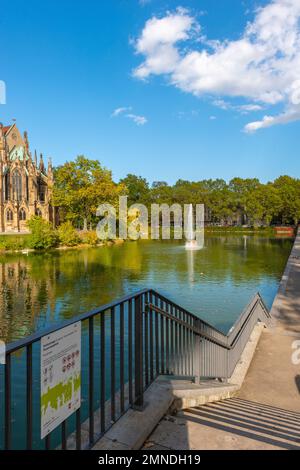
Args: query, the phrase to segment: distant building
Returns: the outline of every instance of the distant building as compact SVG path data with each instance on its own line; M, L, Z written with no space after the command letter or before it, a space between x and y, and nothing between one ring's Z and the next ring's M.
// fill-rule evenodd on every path
M27 133L25 131L23 138L16 125L4 126L0 123L0 232L27 232L28 230L26 223L29 218L34 215L38 215L51 222L54 223L55 219L55 212L50 203L53 180L53 176L52 165L50 159L46 168L41 154L38 163L36 151L33 158L30 151Z

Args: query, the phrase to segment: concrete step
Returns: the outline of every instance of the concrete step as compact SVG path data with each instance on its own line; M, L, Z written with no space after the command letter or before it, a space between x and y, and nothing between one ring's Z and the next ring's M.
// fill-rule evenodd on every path
M199 450L216 449L300 449L300 414L267 405L235 398L186 409L178 412L176 416L166 416L159 425L144 445L144 449L156 449L158 445L170 449L195 449Z

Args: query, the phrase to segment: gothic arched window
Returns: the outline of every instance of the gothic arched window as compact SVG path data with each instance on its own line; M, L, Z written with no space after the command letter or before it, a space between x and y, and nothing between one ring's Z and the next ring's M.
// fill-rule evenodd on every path
M28 202L29 198L29 179L27 174L26 176L26 199Z
M38 181L38 198L41 202L45 202L46 188L46 186L42 178L39 178Z
M22 177L19 171L20 170L15 170L13 174L12 181L13 191L14 199L19 201L22 197Z
M40 209L38 207L35 212L36 216L41 217L42 217L42 213Z
M10 198L10 174L8 170L7 172L3 178L4 196L4 200L8 201Z
M8 209L6 213L6 220L9 222L13 221L13 213L11 209Z
M24 208L21 208L19 212L19 220L24 221L26 220L26 212Z

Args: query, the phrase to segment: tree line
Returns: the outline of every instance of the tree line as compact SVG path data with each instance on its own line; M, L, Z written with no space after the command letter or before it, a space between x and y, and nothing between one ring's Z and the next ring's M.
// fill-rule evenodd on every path
M110 170L103 167L98 160L91 160L83 156L78 156L74 161L68 162L56 168L54 173L53 204L59 207L61 220L70 220L75 227L86 230L95 226L97 222L96 209L101 203L110 203L117 206L119 195L128 195L128 204L141 203L145 205L150 209L151 203L164 204L205 204L205 223L219 225L230 225L269 226L273 224L298 224L300 217L300 180L286 175L280 177L271 182L263 183L257 178L234 178L228 182L222 179L210 179L195 181L190 181L179 179L173 186L164 181L156 181L151 184L145 178L133 174L129 174L118 182L114 181Z

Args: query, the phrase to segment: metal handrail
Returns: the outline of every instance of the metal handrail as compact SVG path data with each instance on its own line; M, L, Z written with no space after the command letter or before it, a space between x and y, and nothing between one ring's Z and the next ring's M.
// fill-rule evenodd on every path
M39 331L19 340L9 343L6 348L6 353L12 353L20 349L25 347L38 341L43 337L47 335L51 334L63 328L71 325L77 322L86 320L89 318L116 307L123 303L136 298L139 296L149 292L149 289L143 289L131 294L127 295L118 299L117 300L94 309L84 313L76 316L69 320L64 321Z
M51 442L51 434L47 436L44 443L46 449L59 446L63 449L72 447L72 441L77 449L91 447L128 408L133 406L142 410L144 392L157 376L162 374L193 377L195 381L205 378L229 379L238 362L256 323L260 321L268 323L270 315L260 295L256 294L229 331L227 335L163 295L152 289L143 289L61 323L9 344L6 350L6 363L4 371L4 380L0 385L4 384L4 448L9 449L12 445L16 428L12 429L12 404L16 401L22 402L22 397L13 398L12 380L15 365L11 358L17 353L25 351L24 359L26 368L25 381L26 394L23 398L26 414L26 449L34 448L33 397L34 347L43 337L78 322L87 322L87 329L82 330L86 337L89 351L84 359L88 374L86 383L83 391L86 395L88 420L80 408L76 413L76 426L67 430L68 420L62 423L60 442ZM97 317L99 321L100 348L96 348L96 321ZM100 410L99 430L96 430L96 420L94 416L96 409ZM98 373L99 399L96 399L95 378ZM105 385L109 381L111 395L107 398ZM88 428L88 440L84 441L84 429Z

